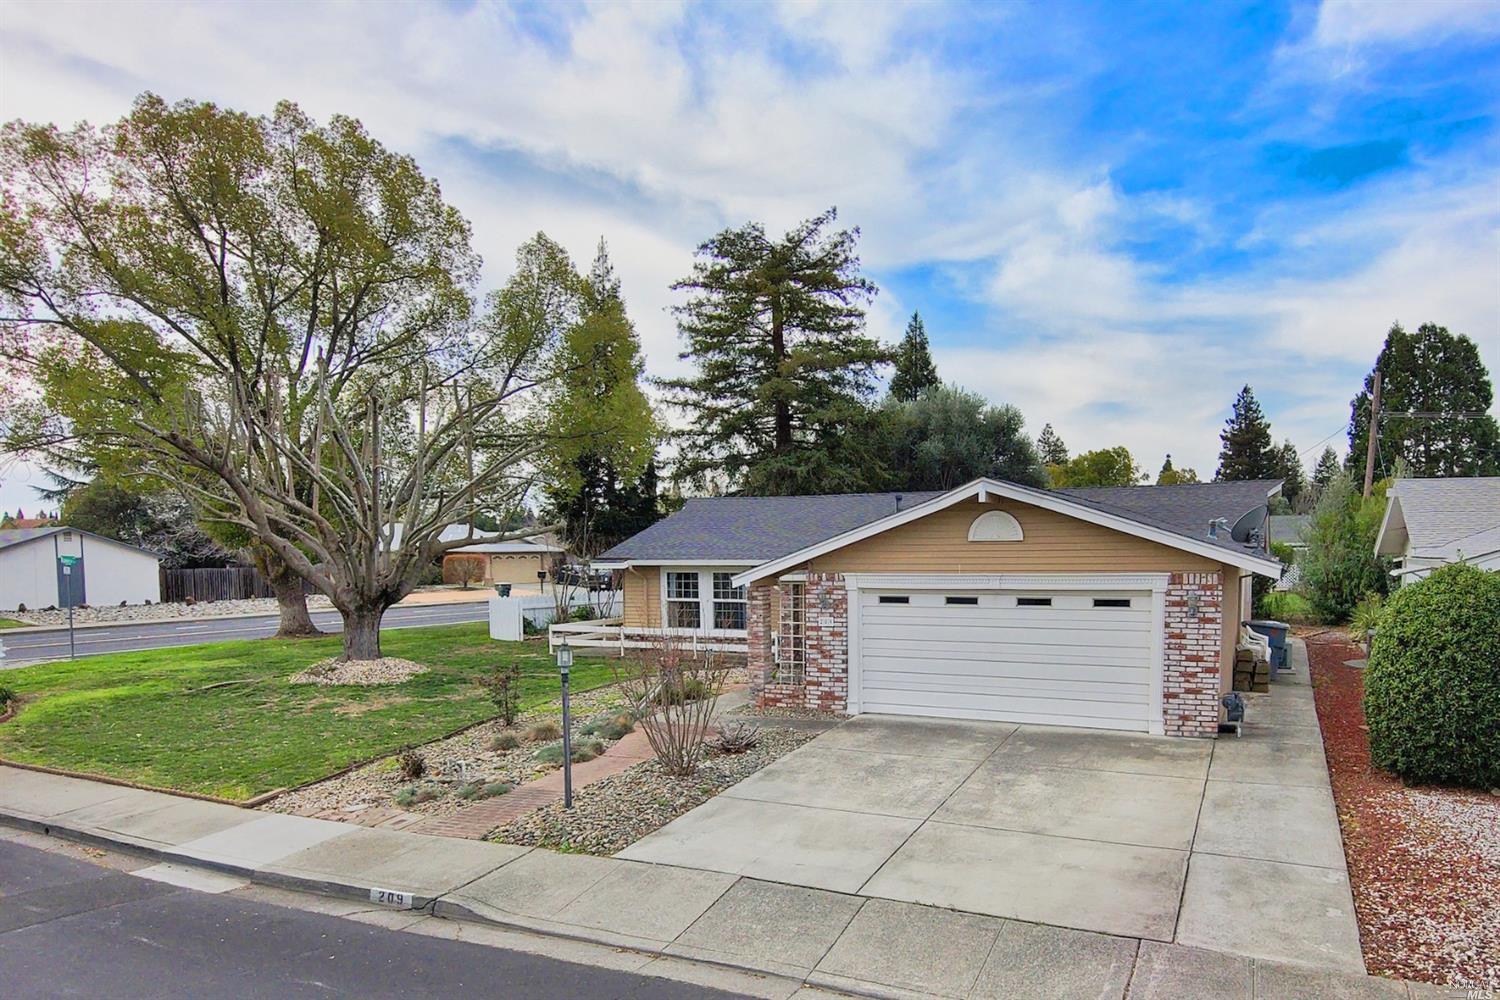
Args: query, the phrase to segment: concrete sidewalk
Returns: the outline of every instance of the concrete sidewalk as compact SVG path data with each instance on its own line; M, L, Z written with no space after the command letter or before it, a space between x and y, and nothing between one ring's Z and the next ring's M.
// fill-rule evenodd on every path
M419 921L425 913L752 971L763 976L764 996L788 997L803 983L873 996L1169 998L1432 997L1431 988L1184 947L676 867L350 826L328 821L273 814L0 766L0 820L13 826L134 851L158 860L163 871L208 869L275 886L360 900L392 899Z

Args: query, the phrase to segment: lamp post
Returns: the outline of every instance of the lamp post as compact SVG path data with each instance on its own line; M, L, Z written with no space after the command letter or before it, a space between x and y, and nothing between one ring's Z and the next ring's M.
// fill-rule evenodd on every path
M573 663L573 652L565 637L556 652L557 662L560 672L562 691L562 724L564 787L564 809L572 809L571 746L569 693L569 682L570 670Z

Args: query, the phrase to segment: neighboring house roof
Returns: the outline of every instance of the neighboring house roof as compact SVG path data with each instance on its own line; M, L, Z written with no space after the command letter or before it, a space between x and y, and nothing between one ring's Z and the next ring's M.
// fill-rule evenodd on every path
M1273 515L1268 518L1268 539L1271 544L1282 543L1298 547L1305 547L1304 533L1312 521L1311 515Z
M1485 545L1484 535L1500 527L1500 477L1465 477L1444 479L1400 479L1390 487L1387 507L1376 543L1376 553L1393 556L1411 555L1428 558L1455 559L1459 540L1466 540L1469 548Z
M563 548L541 542L534 542L526 540L515 540L506 542L484 543L464 546L451 550L448 554L466 553L495 554L513 554L542 556L546 554L564 552Z
M114 545L130 549L159 560L160 556L156 553L140 547L91 532L62 525L53 525L44 527L10 528L0 529L0 550L44 538L64 532L76 532L81 535Z
M8 529L24 529L46 527L55 525L59 522L49 517L41 518L10 518L4 527Z
M1208 523L1215 518L1235 519L1265 504L1268 496L1279 490L1279 481L1265 481L1045 491L991 480L979 480L953 491L782 497L724 497L689 499L681 510L602 554L599 562L708 562L754 566L783 561L853 532L891 522L921 508L955 502L987 487L997 494L1076 514L1093 512L1105 519L1166 533L1184 547L1215 549L1243 558L1248 549L1225 535L1209 538Z

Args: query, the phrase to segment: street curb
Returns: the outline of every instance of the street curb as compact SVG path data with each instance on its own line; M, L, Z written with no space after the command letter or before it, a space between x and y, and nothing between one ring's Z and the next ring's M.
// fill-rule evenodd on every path
M276 617L277 612L268 612L142 619L74 624L74 631L101 628L182 624ZM66 624L58 625L32 625L0 630L0 643L9 635L22 635L52 632L67 632L69 628ZM438 608L468 605L485 605L485 601L444 601L440 602L426 602L409 605L396 604L387 609ZM331 607L309 610L313 614L336 613L338 609ZM310 636L306 638L324 638L338 633L324 633L319 636Z
M157 862L236 876L252 883L323 896L369 902L371 889L381 888L258 869L179 854L169 848L117 835L112 836L68 825L0 812L0 825L127 853ZM463 904L445 899L457 889L433 898L413 894L412 905L404 910L451 920L577 942L726 969L790 983L818 986L816 973L801 977L745 963L685 956L668 951L670 942L660 945L651 940L612 934L606 931L513 915L503 919L480 913ZM847 984L835 986L830 983L823 987L847 994L884 1000L896 996L916 996L883 990L873 985L856 990Z

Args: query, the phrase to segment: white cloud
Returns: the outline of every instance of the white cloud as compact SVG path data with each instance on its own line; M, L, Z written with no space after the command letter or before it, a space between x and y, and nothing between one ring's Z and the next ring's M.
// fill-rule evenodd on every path
M1327 47L1390 44L1405 46L1420 43L1424 44L1460 33L1500 34L1500 6L1488 0L1326 0L1320 7L1313 35L1316 44Z

